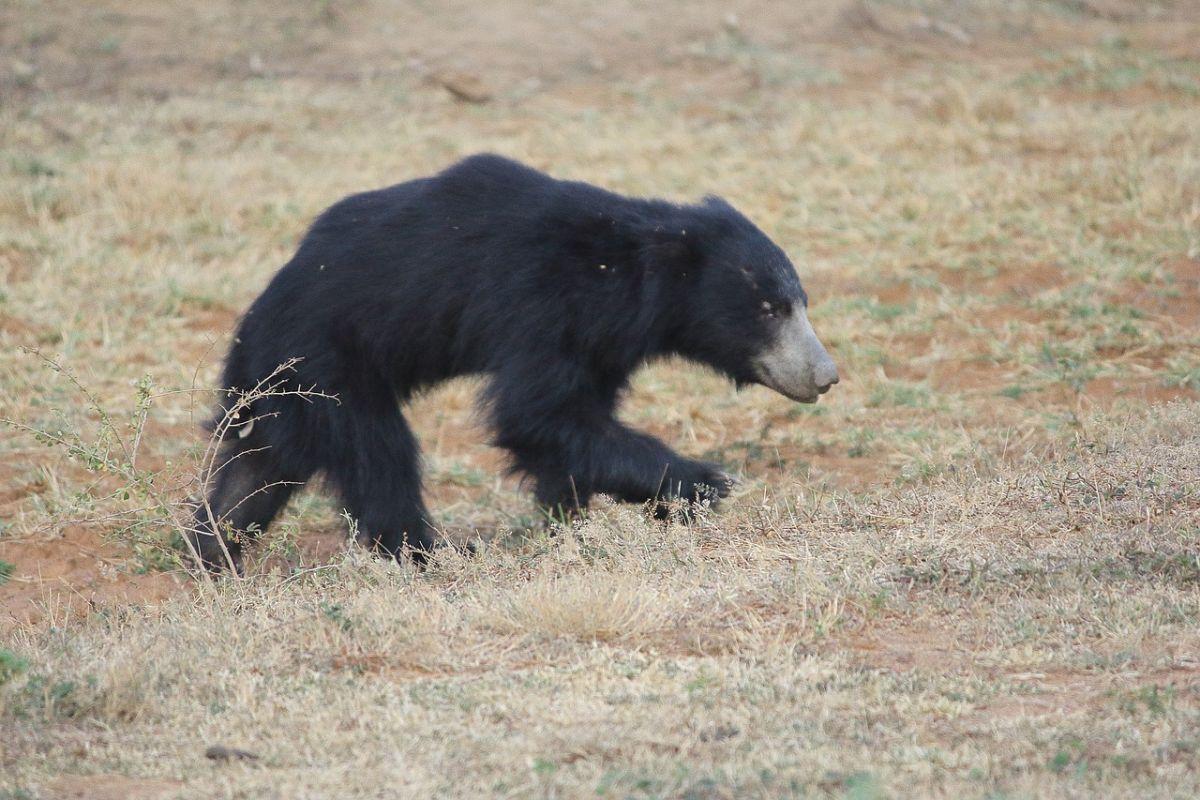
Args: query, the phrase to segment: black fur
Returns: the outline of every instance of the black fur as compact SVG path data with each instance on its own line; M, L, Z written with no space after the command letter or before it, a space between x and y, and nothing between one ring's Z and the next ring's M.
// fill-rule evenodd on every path
M400 405L419 390L454 376L483 373L488 379L485 397L497 444L512 453L514 467L534 479L539 504L566 509L584 507L596 492L632 502L714 501L728 493L730 481L716 466L681 457L658 440L620 425L613 412L633 370L652 359L676 354L712 367L741 384L758 381L749 363L771 337L771 321L761 309L807 302L787 256L748 220L716 197L691 206L623 197L583 183L559 181L499 156L479 154L435 176L345 198L318 217L295 254L247 311L225 363L225 409L291 359L295 366L277 376L277 390L328 392L338 400L275 393L253 401L226 437L207 506L197 511L197 546L212 567L224 562L209 513L227 530L253 533L266 528L297 486L319 473L326 475L369 541L383 553L424 555L435 542L429 515L422 502L418 447ZM242 536L228 544L236 560Z

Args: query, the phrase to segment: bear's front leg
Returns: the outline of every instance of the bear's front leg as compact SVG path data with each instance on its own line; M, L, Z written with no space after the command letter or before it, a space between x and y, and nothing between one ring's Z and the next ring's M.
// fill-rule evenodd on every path
M538 502L557 517L570 516L585 508L593 495L602 492L624 502L653 503L656 515L662 517L681 500L689 506L705 502L714 504L730 492L733 482L718 466L683 457L652 436L628 428L614 418L619 383L599 384L584 370L533 368L555 362L551 356L536 360L530 368L497 375L489 389L496 444L512 453L515 468L536 480Z
M722 499L728 496L735 481L717 465L676 456L679 460L666 470L661 486L655 495L642 501L655 501L655 516L661 519L669 517L672 511L682 501L686 503L681 510L687 515L697 504L706 503L713 507Z
M689 507L706 502L713 505L729 494L734 482L719 466L682 457L654 437L629 429L612 418L601 423L583 424L576 418L569 422L543 420L541 425L524 430L502 429L496 441L513 453L517 468L535 478L537 501L557 518L572 516L585 508L595 493L604 493L624 502L653 503L656 516L664 518L682 501Z
M675 507L687 514L697 505L704 503L714 506L730 492L734 482L718 465L685 458L654 437L630 429L612 419L601 431L578 432L578 436L584 437L586 458L565 459L563 466L565 473L580 476L590 490L607 494L626 502L652 504L656 517L667 518Z

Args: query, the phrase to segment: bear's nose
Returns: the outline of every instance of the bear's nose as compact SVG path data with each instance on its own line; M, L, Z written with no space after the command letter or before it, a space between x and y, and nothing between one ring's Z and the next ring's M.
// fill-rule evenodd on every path
M835 372L831 378L827 378L827 382L818 385L817 389L820 394L824 394L828 392L832 386L839 382L839 377Z

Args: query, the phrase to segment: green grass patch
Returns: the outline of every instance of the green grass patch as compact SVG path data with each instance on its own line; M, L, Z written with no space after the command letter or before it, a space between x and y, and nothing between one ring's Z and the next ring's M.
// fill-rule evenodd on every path
M868 408L897 407L923 408L931 405L931 392L928 386L921 384L914 384L895 381L890 381L876 386L865 401Z
M29 666L27 659L10 650L4 648L0 648L0 686L2 686L26 671Z

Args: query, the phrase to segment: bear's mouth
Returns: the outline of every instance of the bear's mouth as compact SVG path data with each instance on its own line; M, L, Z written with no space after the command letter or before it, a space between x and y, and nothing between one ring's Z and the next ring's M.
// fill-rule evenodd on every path
M785 388L786 384L776 378L766 363L758 363L758 367L760 375L759 382L764 386L796 402L807 404L813 404L817 403L819 396L827 391L828 387L823 390L814 389L810 392L801 393Z

